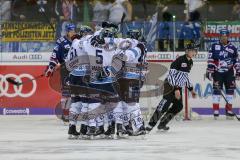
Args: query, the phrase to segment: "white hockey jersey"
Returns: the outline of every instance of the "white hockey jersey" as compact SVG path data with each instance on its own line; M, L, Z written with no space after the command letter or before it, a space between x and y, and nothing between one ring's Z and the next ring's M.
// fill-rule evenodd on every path
M75 39L72 44L71 49L70 49L66 59L66 63L68 61L74 60L72 59L79 57L77 58L82 58L86 59L86 64L82 65L81 65L77 68L70 72L71 75L78 76L82 76L86 75L89 71L89 65L88 61L89 61L87 58L87 52L85 51L83 43L92 37L92 35L88 35L86 36L85 36L80 39Z
M90 44L90 40L88 40L83 43L85 51L88 54L90 62L90 67L91 65L92 70L94 70L104 71L106 76L102 79L101 80L97 80L91 83L99 84L104 83L112 83L117 80L116 79L114 75L113 73L112 75L112 66L111 68L113 56L117 54L116 50L107 50L103 48L94 47Z

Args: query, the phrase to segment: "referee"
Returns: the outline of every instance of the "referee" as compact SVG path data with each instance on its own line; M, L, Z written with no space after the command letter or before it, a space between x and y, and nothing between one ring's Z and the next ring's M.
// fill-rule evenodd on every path
M184 55L178 57L175 61L171 63L170 69L167 77L164 82L164 87L163 98L158 105L149 122L146 128L146 129L149 133L152 129L157 123L160 118L160 122L157 129L162 130L168 130L169 128L170 127L166 126L173 118L176 115L183 109L182 94L182 88L186 86L191 92L193 98L197 97L195 91L194 93L193 87L189 79L189 73L193 65L193 61L192 58L196 55L198 50L196 45L192 43L191 43L186 46ZM173 105L170 107L171 103Z

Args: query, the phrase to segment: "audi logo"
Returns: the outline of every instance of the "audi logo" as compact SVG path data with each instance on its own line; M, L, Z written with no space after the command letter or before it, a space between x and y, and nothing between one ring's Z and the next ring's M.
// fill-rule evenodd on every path
M18 82L22 83L22 79L24 78L33 79L35 78L31 75L29 74L22 74L18 75L12 74L8 74L4 75L0 74L0 97L5 96L10 98L19 96L24 98L32 96L36 91L37 85L36 81L34 79L32 82L32 86L31 90L26 93L23 93L23 85L18 86L14 85L13 84L13 88L14 92L10 93L9 92L9 85L10 87L8 80L7 82L7 78L12 78L16 80Z

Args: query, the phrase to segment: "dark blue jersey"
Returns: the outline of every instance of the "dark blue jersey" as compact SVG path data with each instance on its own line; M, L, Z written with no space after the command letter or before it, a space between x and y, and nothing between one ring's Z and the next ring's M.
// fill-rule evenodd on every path
M238 55L237 48L229 42L227 45L223 45L223 44L219 42L212 45L209 51L208 58L208 66L207 70L211 72L215 72L216 71L221 73L226 72L233 69L234 67L238 62Z
M60 64L64 63L67 56L67 55L72 43L72 41L71 41L64 36L64 37L59 38L56 42L56 44L53 50L52 54L50 58L50 62L49 65L56 66L59 62Z

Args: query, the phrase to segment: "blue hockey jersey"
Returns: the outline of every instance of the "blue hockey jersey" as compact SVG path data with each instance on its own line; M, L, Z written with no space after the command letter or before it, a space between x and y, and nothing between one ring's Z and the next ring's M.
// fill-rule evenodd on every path
M68 40L66 36L59 38L56 42L56 44L53 50L52 54L50 58L50 64L48 65L56 66L59 62L60 64L64 63L67 56L68 52L71 47L72 43L72 41Z
M216 71L221 73L226 72L233 69L239 61L238 60L238 55L237 48L229 42L227 45L224 45L219 42L212 45L209 51L208 58L208 65L207 70L210 72L214 72Z

